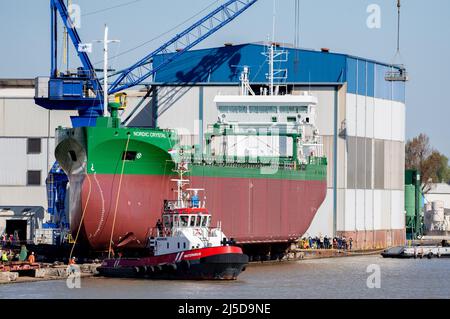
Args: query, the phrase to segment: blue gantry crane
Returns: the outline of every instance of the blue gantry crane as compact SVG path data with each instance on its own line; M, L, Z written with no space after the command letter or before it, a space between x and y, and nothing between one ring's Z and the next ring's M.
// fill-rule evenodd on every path
M51 217L51 219L47 224L48 227L53 228L68 228L69 220L65 213L65 200L68 182L68 178L59 164L55 162L50 171L46 179L47 194L48 206L48 212Z
M78 110L78 116L72 118L72 127L78 127L95 125L95 118L104 115L104 95L112 95L126 90L138 85L175 60L232 21L258 1L256 0L228 0L211 12L131 66L123 70L110 75L112 80L109 87L103 87L86 51L81 49L84 44L81 40L76 27L63 0L50 0L51 20L51 69L50 78L36 78L36 92L35 101L37 105L50 110ZM67 227L67 217L65 213L64 200L68 179L56 162L50 171L47 180L48 211L52 217L52 223L47 224L57 228ZM75 72L59 72L57 64L58 58L58 13L82 64ZM157 55L162 55L165 59L157 66L153 66L153 58Z
M192 48L225 26L258 1L256 0L229 0L192 25L128 68L110 75L112 79L110 87L103 88L87 53L83 51L78 50L83 44L63 0L50 0L52 37L51 38L51 70L50 79L37 79L38 95L34 98L37 104L47 109L54 110L75 110L79 111L79 116L72 119L73 127L95 125L93 118L103 115L104 105L104 94L111 95L132 88L147 79ZM58 21L57 17L58 13L78 54L82 65L75 74L58 72L57 66L58 56L58 36L57 31ZM154 57L161 54L166 58L157 66L153 66L152 62Z

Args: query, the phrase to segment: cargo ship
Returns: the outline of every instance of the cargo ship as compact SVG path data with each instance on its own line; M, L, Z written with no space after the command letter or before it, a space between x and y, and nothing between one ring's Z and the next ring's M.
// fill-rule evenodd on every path
M271 85L269 93L263 89L258 96L253 91L248 80L249 68L245 68L241 78L241 93L233 96L219 95L215 98L218 117L217 123L209 126L202 145L181 145L177 131L171 130L123 127L118 116L119 103L109 103L110 116L98 117L93 127L57 128L55 156L69 178L69 205L72 234L79 234L79 242L86 244L92 249L100 251L116 246L138 249L146 246L156 222L160 216L163 200L169 198L172 192L173 171L178 163L184 162L189 164L189 177L193 188L204 188L208 201L208 209L214 212L214 218L222 221L224 232L238 243L247 247L254 245L288 244L305 234L326 196L327 160L323 155L323 147L315 122L315 110L318 103L317 98L306 93L299 95L279 95Z

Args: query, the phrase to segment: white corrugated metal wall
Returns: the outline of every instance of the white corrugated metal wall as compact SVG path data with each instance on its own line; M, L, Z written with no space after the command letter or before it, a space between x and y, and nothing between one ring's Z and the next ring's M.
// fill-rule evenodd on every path
M344 223L339 227L341 231L357 231L396 230L404 228L404 170L405 122L405 105L399 102L351 94L347 94L346 113L347 135L346 169L347 175L347 188L345 192Z
M33 99L34 90L14 89L0 90L0 206L38 206L47 207L45 181L47 173L55 161L54 154L54 136L56 126L70 126L70 116L75 114L74 112L48 111L36 106ZM41 143L41 151L37 154L27 154L27 142L28 138L39 138ZM41 171L40 185L32 186L27 185L27 174L28 170Z

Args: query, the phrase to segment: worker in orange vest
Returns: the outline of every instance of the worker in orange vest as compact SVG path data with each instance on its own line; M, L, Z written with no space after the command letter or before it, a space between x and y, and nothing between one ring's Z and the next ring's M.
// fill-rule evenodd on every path
M35 262L35 257L34 252L31 252L31 253L28 258L28 262L31 264L34 264Z
M76 264L76 259L77 258L73 257L69 259L69 263L67 264L72 265Z

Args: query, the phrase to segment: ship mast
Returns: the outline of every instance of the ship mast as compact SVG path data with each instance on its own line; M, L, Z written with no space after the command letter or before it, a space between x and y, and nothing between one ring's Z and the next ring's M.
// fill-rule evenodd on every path
M184 194L184 189L183 191L184 186L189 184L190 182L189 180L185 179L184 180L184 175L188 172L186 167L181 163L177 165L177 169L173 171L177 173L178 173L179 177L178 179L174 179L170 180L177 183L177 190L175 191L177 194L177 202L178 208L187 208L185 207Z
M397 54L399 54L400 50L400 30L401 12L401 0L397 0L398 15L397 32Z
M119 40L108 40L108 36L109 30L108 26L105 23L104 34L104 39L102 40L97 40L94 42L99 42L103 43L104 63L103 71L104 75L103 92L105 93L103 94L104 100L104 106L103 115L107 117L108 103L108 51L109 43L118 43L121 41Z
M269 49L269 71L270 91L270 95L273 96L274 94L274 61L275 39L276 19L276 0L273 0L273 11L272 32L272 41L271 45Z

